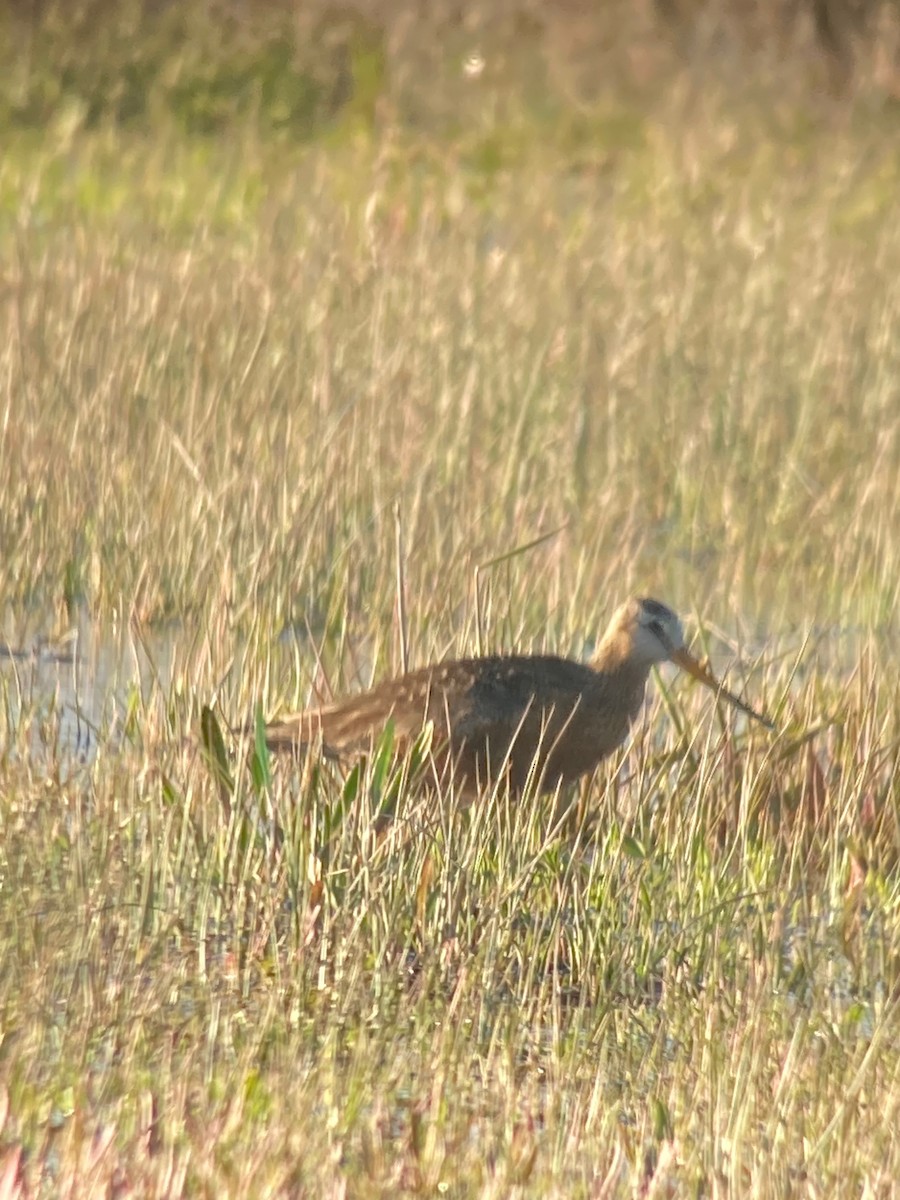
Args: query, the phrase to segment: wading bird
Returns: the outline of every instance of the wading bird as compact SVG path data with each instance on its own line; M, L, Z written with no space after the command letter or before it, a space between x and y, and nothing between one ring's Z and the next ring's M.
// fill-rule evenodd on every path
M393 724L395 749L403 753L431 722L431 759L438 778L451 780L470 799L507 776L511 790L519 794L531 777L542 792L589 773L623 742L640 709L650 668L670 660L752 718L773 729L772 723L725 689L686 649L682 625L676 613L654 599L637 598L627 601L615 613L589 665L552 655L478 657L435 664L387 681L366 692L287 717L266 727L267 744L274 751L303 750L320 744L326 756L346 762L369 749L390 720Z

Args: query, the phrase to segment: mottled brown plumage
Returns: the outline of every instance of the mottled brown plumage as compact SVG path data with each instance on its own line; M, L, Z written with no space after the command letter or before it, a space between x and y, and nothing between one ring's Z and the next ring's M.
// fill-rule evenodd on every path
M452 779L464 794L474 796L507 773L511 789L520 793L532 774L541 790L550 790L590 772L623 742L641 706L648 674L653 664L671 659L755 719L770 723L724 689L685 649L681 622L669 608L651 599L631 599L616 612L590 664L552 656L499 656L464 659L433 665L385 682L364 693L288 717L267 727L267 743L272 750L301 749L321 743L326 755L346 761L366 751L391 719L397 748L402 753L432 723L432 759L439 778Z

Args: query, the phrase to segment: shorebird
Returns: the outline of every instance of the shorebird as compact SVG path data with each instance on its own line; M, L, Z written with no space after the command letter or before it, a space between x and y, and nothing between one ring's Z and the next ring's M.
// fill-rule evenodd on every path
M668 606L649 598L631 598L616 611L589 664L550 655L520 655L477 657L438 663L384 682L363 693L294 714L267 726L267 744L272 751L303 751L320 744L325 756L347 762L366 752L391 720L397 753L409 749L428 724L432 724L430 752L437 778L452 779L462 795L472 798L506 777L513 792L521 793L530 778L544 792L588 774L623 742L642 705L647 678L653 665L670 660L747 715L772 729L772 722L727 690L687 651L681 620Z

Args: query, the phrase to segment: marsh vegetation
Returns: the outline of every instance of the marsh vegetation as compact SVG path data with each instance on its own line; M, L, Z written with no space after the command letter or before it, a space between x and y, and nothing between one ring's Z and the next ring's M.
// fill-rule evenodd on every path
M722 22L688 53L649 5L630 41L578 9L542 21L526 6L428 16L344 11L207 5L86 5L74 34L66 5L5 11L0 174L0 591L6 648L0 671L0 1195L889 1196L900 1173L900 812L897 615L900 580L900 141L888 59L891 5L866 74L862 31L841 55L798 32L790 54ZM567 804L494 795L472 809L410 789L386 739L349 777L316 763L289 770L227 729L446 655L512 648L586 656L616 603L635 590L659 596L694 621L695 647L778 722L774 737L663 669L634 740Z

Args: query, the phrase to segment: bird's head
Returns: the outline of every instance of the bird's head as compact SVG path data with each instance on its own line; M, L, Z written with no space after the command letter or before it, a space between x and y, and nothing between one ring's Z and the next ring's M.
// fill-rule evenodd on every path
M773 724L724 688L706 667L697 660L686 648L683 627L678 615L665 605L651 598L642 597L630 599L622 606L612 620L607 638L613 635L618 639L624 639L628 645L627 657L634 664L647 669L658 663L670 661L678 665L693 677L754 719L771 728Z
M653 599L641 597L631 599L620 609L614 622L627 635L630 645L629 656L634 662L649 666L668 660L678 661L675 656L686 649L682 623L677 614L665 605Z

